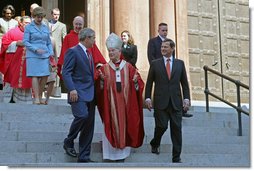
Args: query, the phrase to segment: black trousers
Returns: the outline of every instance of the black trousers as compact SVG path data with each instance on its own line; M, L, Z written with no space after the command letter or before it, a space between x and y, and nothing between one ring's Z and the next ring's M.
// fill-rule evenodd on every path
M159 147L161 142L161 139L168 127L168 123L170 120L170 130L171 140L173 145L172 150L172 159L173 161L181 159L180 158L180 156L182 148L182 109L178 111L173 109L170 104L169 107L164 110L160 110L156 109L154 111L155 124L154 137L151 141L150 144L154 147Z

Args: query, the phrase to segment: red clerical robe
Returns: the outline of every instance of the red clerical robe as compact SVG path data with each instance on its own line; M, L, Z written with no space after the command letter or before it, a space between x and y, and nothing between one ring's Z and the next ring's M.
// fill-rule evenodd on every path
M61 78L61 69L64 62L64 56L66 51L70 48L77 45L79 42L78 37L78 33L77 33L73 30L71 30L69 34L66 35L63 42L60 56L58 60L58 74ZM98 48L96 44L94 44L93 47L88 49L92 55L94 63L94 65L95 69L97 65L100 64L105 64L106 62L105 58L103 56Z
M21 27L17 27L10 30L3 36L2 41L1 54L0 56L3 62L1 65L2 70L1 71L4 75L4 82L10 83L11 87L16 88L21 88L25 89L33 87L32 86L32 79L27 77L26 76L26 68L25 51L25 47L17 46L17 48L15 52L6 53L8 47L12 42L21 40L22 42L24 33L22 28Z
M144 87L144 83L139 74L138 75L138 89L136 90L134 81L133 80L134 75L137 71L132 65L123 60L121 60L125 62L124 66L120 64L115 64L116 68L114 69L108 64L110 63L114 65L111 61L100 68L102 72L105 77L103 83L103 87L100 79L96 80L97 88L97 102L98 108L104 127L106 136L110 143L114 148L118 148L122 149L128 146L136 148L142 146L144 135L143 116L142 94ZM118 92L116 86L116 74L115 69L120 69L121 83L121 92Z

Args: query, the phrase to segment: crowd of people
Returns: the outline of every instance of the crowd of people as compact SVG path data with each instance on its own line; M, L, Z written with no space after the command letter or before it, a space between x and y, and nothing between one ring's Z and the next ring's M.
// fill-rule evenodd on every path
M149 40L147 51L148 59L150 66L147 80L145 85L136 65L138 58L138 50L133 38L128 30L123 30L120 36L112 32L105 41L108 53L109 61L107 62L95 43L96 33L92 28L84 28L84 19L81 15L73 18L73 29L67 34L66 25L59 21L60 9L54 8L51 12L52 18L47 21L45 10L37 4L31 4L31 16L15 17L15 9L9 4L3 10L3 16L0 20L0 42L1 47L0 60L0 91L8 102L14 103L29 102L36 105L48 105L50 96L61 97L61 87L60 80L62 80L68 92L68 100L74 117L67 136L64 140L63 148L67 154L73 157L77 157L77 162L93 162L90 157L91 147L94 131L95 107L97 106L104 129L102 136L103 161L123 162L131 154L131 148L137 148L142 146L144 140L143 99L143 91L145 91L145 105L149 110L154 109L155 126L154 131L154 136L150 143L152 153L159 155L161 139L168 127L169 121L172 144L172 162L181 162L182 136L182 118L190 106L190 92L184 62L175 57L175 42L167 37L168 28L166 23L160 23L158 27L158 36ZM74 147L74 141L78 136L79 142L79 154ZM152 89L154 85L154 95L152 98Z

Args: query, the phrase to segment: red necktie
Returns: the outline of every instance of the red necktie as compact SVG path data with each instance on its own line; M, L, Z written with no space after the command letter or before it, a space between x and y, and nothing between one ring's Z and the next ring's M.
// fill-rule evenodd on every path
M170 78L171 73L170 70L170 59L167 59L166 66L167 73L168 75L169 80Z
M91 69L92 67L92 61L90 52L87 50L86 51L89 62L90 66Z

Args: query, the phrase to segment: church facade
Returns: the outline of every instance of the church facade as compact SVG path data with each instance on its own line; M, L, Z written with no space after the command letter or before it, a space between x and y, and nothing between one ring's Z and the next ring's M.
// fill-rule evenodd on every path
M108 59L105 43L107 37L112 31L119 35L124 30L129 30L133 36L138 49L138 57L137 66L145 82L148 73L149 65L147 57L147 44L149 39L157 35L158 24L163 21L169 25L168 37L172 39L176 42L176 57L180 59L184 60L188 74L190 85L192 100L205 100L204 90L205 84L203 65L205 65L236 80L240 80L244 84L249 85L250 52L249 51L249 4L248 0L149 0L72 0L40 0L41 5L47 10L47 16L49 19L51 8L58 7L61 11L61 21L67 24L69 30L72 25L72 19L77 15L84 15L86 26L90 27L96 31L96 42L106 59ZM235 84L216 76L209 74L209 87L212 92L232 102L236 102L236 88ZM249 103L249 91L241 88L241 94L242 102Z

